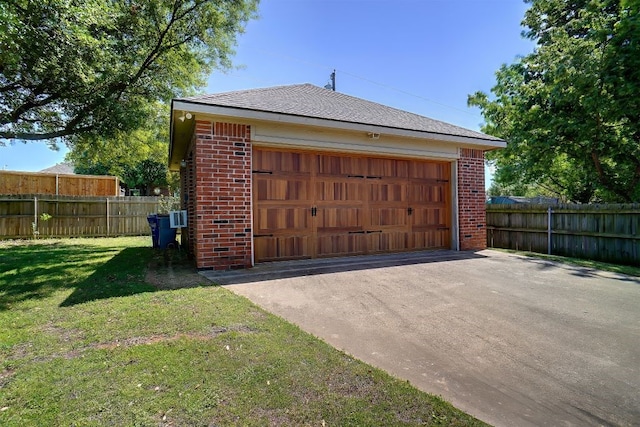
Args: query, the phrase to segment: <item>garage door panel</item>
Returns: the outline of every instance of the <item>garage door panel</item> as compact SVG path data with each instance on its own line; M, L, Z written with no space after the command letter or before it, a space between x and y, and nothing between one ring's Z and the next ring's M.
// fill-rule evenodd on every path
M328 235L323 235L319 234L317 240L317 255L320 257L327 257L353 255L362 254L366 253L367 247L367 240L365 235L361 233L348 233L336 235L332 234Z
M373 207L370 210L370 224L372 228L381 227L405 227L409 225L407 209L403 207L396 208L392 207L381 207L377 208Z
M258 201L294 201L292 202L304 201L311 202L310 197L310 184L308 178L306 180L291 178L279 178L272 177L266 178L263 176L256 178L256 185L254 186L256 193L256 197Z
M283 152L255 149L253 182L254 194L254 245L257 261L314 257L324 257L450 247L450 164L412 160L358 157L328 153L319 154Z
M412 162L411 165L409 174L410 178L426 179L431 180L449 180L450 174L450 163L422 162Z
M364 221L363 209L355 207L348 207L319 208L317 210L316 224L318 232L330 232L332 231L339 232L358 231L363 229Z
M312 156L307 153L286 152L263 150L253 150L252 167L253 171L268 172L272 174L281 174L298 173L307 175L311 173L311 164Z
M410 197L413 204L417 203L440 204L443 206L447 203L449 190L448 187L442 184L435 185L421 182L416 184L415 182L411 184Z
M260 262L276 260L293 259L302 259L311 257L311 248L310 244L311 238L309 235L302 235L300 236L262 237L254 237L254 243L256 258L256 262Z
M359 202L363 200L365 190L364 183L357 180L350 179L336 180L327 180L319 179L316 183L315 188L316 192L315 195L317 202L321 203L325 201L332 202L346 201Z
M351 157L332 155L318 155L318 175L329 175L339 177L364 177L367 173L367 159L359 157Z
M311 217L310 210L298 207L267 207L255 209L254 228L257 234L280 232L298 232L311 231Z
M369 252L375 253L388 252L395 252L408 250L410 248L409 241L409 235L405 232L386 232L372 232L367 234L368 246Z
M392 178L407 178L409 175L409 170L410 162L406 160L389 159L379 158L370 158L368 162L368 169L367 176L371 177Z
M430 230L411 233L411 241L412 247L409 249L440 248L450 248L450 234L449 230L443 230L434 229Z
M420 207L414 208L411 217L411 222L413 229L420 227L448 227L449 222L448 213L444 206L439 207L435 206L429 207Z
M407 186L407 182L398 182L397 180L390 182L368 182L369 192L369 202L376 203L382 202L386 203L393 202L407 202L408 198Z

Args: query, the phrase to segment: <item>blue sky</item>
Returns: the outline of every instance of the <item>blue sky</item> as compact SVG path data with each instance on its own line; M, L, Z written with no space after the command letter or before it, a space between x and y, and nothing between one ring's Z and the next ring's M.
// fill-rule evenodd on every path
M518 0L263 0L260 6L260 18L249 23L244 34L239 36L233 68L225 73L217 72L210 77L205 92L209 93L289 84L308 83L323 86L328 83L330 73L336 68L337 91L479 131L482 120L479 110L466 107L467 96L479 90L488 92L495 83L494 72L504 63L511 63L519 55L524 55L532 51L534 44L521 38L521 23L527 4ZM66 150L52 151L42 142L24 144L18 143L0 148L0 169L36 171L63 161Z

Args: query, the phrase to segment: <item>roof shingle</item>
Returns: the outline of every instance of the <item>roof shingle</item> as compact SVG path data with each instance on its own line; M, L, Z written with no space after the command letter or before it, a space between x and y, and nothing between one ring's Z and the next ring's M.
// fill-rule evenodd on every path
M73 163L69 162L62 162L50 167L40 170L41 173L59 174L63 174L70 175L75 174L74 167Z
M193 103L275 113L353 123L387 127L399 129L465 137L493 141L503 141L495 137L409 112L309 84L300 84L229 92L183 98L178 100Z

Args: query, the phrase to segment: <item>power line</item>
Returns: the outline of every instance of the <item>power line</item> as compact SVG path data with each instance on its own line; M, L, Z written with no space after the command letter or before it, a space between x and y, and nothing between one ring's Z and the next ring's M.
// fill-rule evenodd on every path
M321 69L328 70L333 70L332 76L332 80L334 83L334 91L335 89L335 73L338 72L349 76L383 88L414 97L415 98L460 112L477 118L481 115L446 104L403 90L387 84L378 82L365 77L360 76L341 69L335 69L326 65L316 63L291 56L263 49L257 49L258 51L273 57L278 57L289 61L301 63Z
M401 89L399 89L389 85L371 80L367 78L352 74L343 70L338 70L342 73L350 76L384 88L417 98L434 104L452 109L472 116L477 117L477 114L470 113L470 112L459 108L436 101Z

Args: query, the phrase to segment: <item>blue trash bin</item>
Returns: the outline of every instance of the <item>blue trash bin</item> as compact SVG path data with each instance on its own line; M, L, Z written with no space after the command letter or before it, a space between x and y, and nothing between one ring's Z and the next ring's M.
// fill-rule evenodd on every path
M166 248L170 245L177 247L176 237L177 229L170 227L170 222L169 215L157 215L158 221L158 247L162 249Z
M164 249L171 245L177 246L176 236L177 228L170 228L170 220L168 215L151 214L146 217L151 228L153 248L157 248Z
M152 214L147 216L147 218L149 225L151 229L152 243L153 248L158 248L159 246L159 234L158 219L158 215L154 214Z

